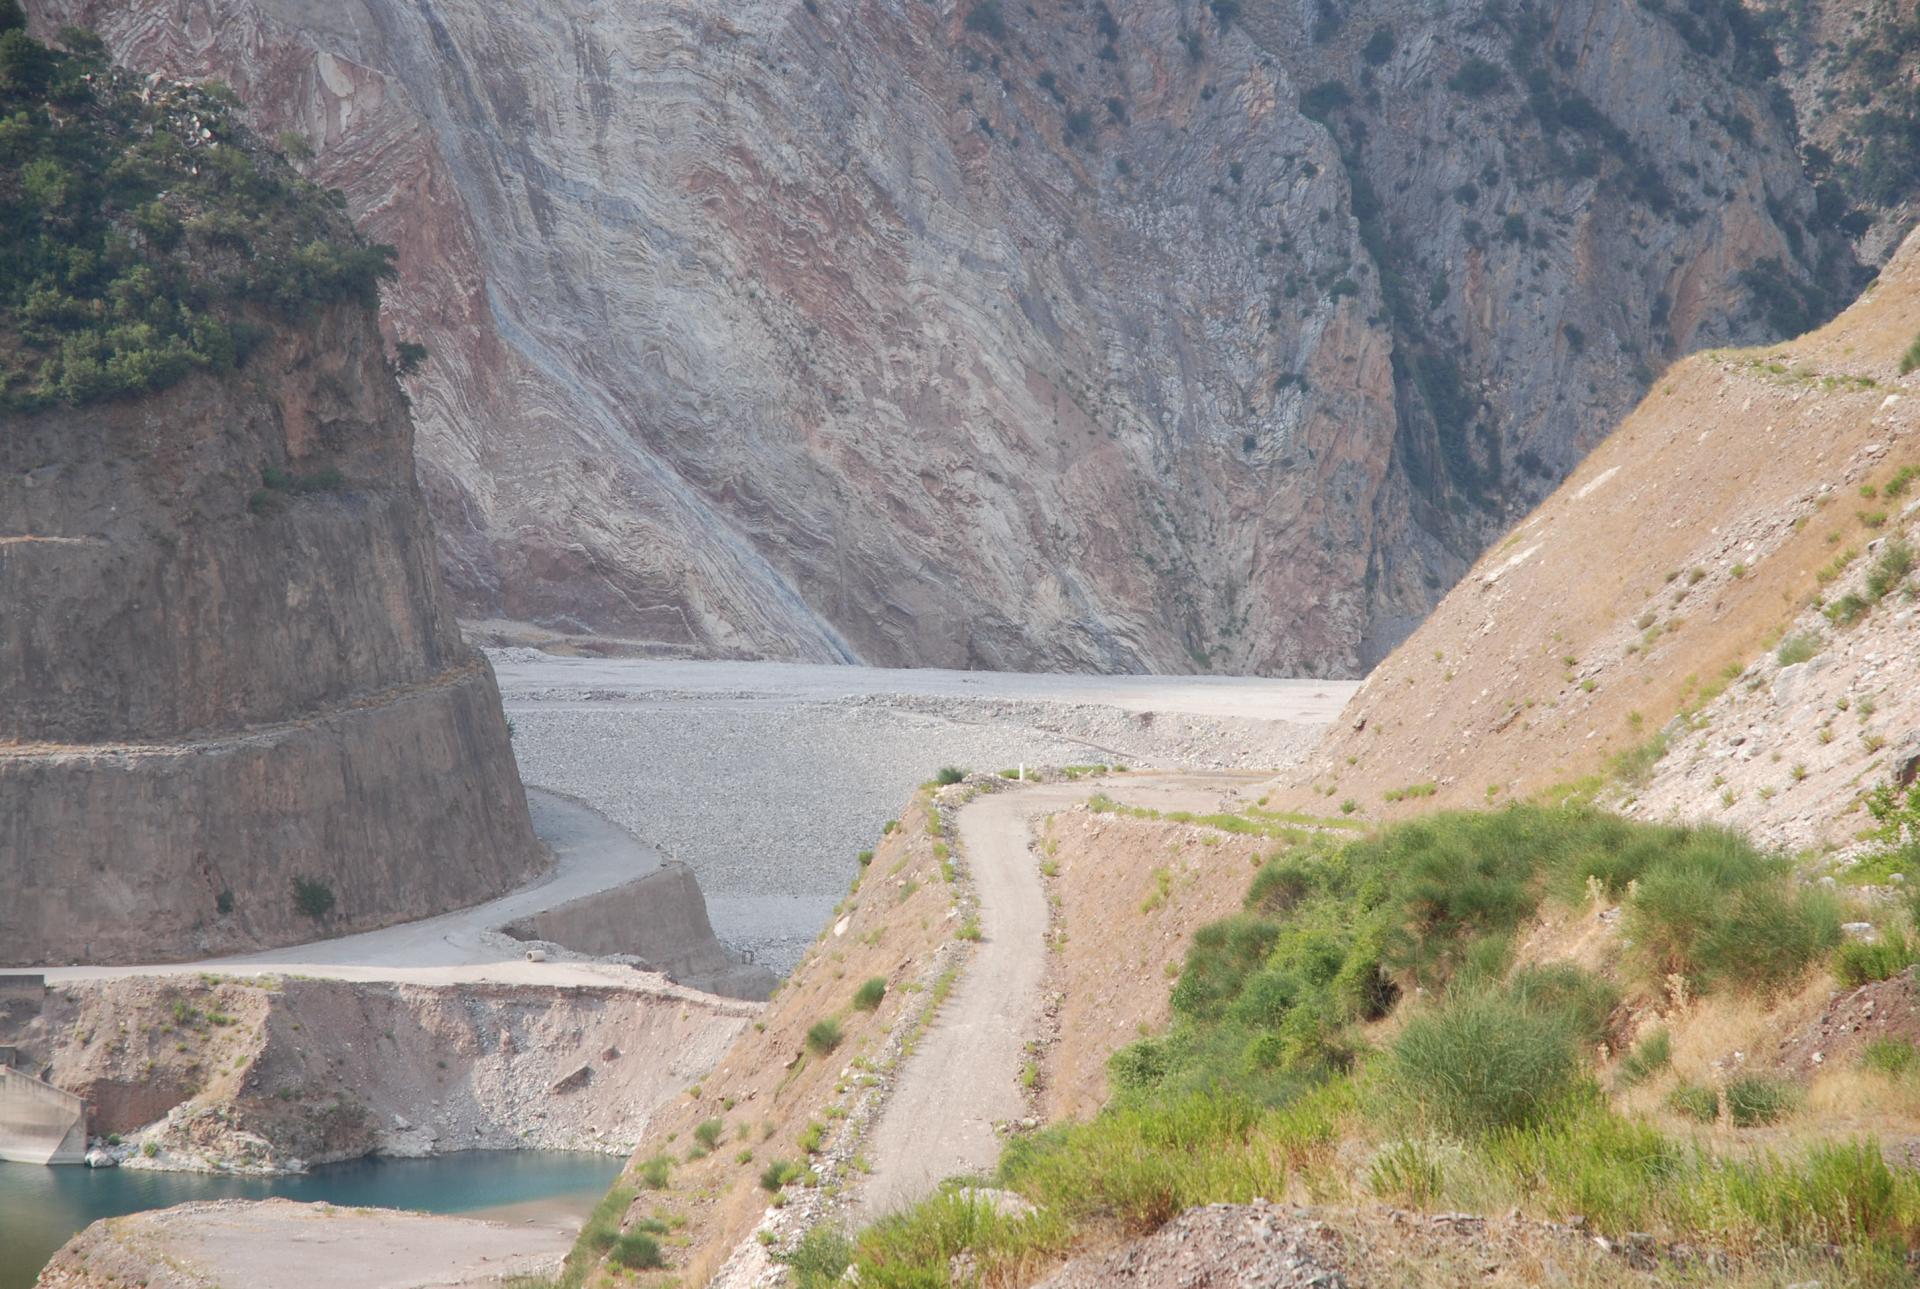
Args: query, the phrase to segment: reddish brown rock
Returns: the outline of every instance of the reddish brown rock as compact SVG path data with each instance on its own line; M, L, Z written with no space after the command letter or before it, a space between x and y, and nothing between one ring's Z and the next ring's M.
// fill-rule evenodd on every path
M0 851L0 964L145 961L261 947L403 921L476 902L520 883L540 861L489 667L462 642L435 565L432 530L413 474L411 428L371 313L346 305L325 308L310 324L283 328L233 376L194 375L156 396L12 418L0 445ZM332 893L333 909L319 918L297 907L296 879Z

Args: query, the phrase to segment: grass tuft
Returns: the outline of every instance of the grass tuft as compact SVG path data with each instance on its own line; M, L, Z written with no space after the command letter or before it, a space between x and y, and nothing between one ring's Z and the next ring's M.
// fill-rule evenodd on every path
M1399 1101L1416 1111L1419 1119L1444 1131L1463 1136L1529 1125L1569 1094L1579 1073L1568 1020L1510 995L1483 993L1463 997L1445 1007L1410 1019L1390 1051L1389 1084Z
M816 1022L806 1033L806 1047L818 1055L823 1055L832 1051L840 1045L844 1037L842 1027L837 1019L829 1017Z
M1920 944L1909 941L1905 934L1897 930L1886 930L1875 943L1851 941L1841 946L1833 960L1834 975L1843 986L1853 988L1892 977L1920 960Z
M1725 1100L1729 1119L1737 1128L1769 1125L1784 1117L1796 1107L1799 1101L1798 1089L1784 1081L1759 1074L1748 1074L1730 1081L1725 1090Z

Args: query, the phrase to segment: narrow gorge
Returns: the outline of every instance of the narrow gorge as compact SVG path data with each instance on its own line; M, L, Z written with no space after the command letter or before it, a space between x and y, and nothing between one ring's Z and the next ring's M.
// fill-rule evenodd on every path
M1797 155L1794 115L1768 78L1767 44L1735 5L1679 18L1627 0L1435 10L1409 3L1244 5L1175 0L942 5L880 1L527 5L379 0L44 0L36 24L88 24L128 63L227 82L314 179L344 189L360 226L402 252L386 318L432 353L410 386L420 418L422 473L459 610L506 632L605 637L679 653L928 666L1356 675L1408 632L1498 532L1546 494L1679 353L1799 331L1857 289L1857 270Z

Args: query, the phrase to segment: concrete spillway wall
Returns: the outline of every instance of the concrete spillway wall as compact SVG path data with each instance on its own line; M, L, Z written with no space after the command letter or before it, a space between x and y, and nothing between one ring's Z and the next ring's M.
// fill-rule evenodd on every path
M17 1071L0 1066L0 1161L35 1164L78 1164L84 1162L87 1141L85 1104L79 1097Z

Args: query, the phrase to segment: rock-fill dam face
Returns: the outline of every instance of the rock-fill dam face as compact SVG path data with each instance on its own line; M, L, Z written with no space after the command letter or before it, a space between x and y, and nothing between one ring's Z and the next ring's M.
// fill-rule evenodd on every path
M490 667L464 644L441 585L431 528L414 475L411 424L371 309L357 302L328 304L298 324L278 325L238 372L194 375L153 396L10 416L0 447L0 965L161 960L282 944L403 921L482 900L525 880L540 861Z

